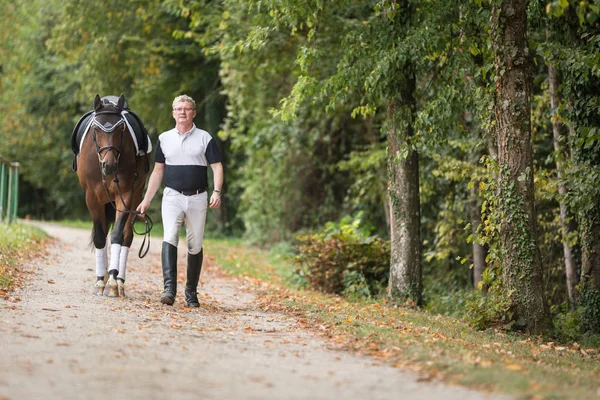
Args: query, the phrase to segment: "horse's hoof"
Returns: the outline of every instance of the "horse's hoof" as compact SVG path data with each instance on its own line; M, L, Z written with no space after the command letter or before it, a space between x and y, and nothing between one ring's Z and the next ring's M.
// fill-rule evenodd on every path
M125 287L124 282L120 281L122 280L117 280L118 290L118 297L125 297Z
M105 288L105 284L103 280L98 280L100 281L96 281L95 286L94 284L92 294L100 296L102 296Z
M109 297L118 297L118 285L116 280L112 277L110 277L105 287L104 292L104 296Z

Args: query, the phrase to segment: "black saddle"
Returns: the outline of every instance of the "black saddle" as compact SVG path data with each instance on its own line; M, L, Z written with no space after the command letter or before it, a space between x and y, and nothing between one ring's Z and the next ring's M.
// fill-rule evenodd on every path
M150 146L147 129L145 127L139 116L130 110L124 96L122 102L119 108L127 112L123 116L133 131L138 145L138 155L149 153ZM98 104L95 104L95 109L84 114L77 123L71 135L71 147L75 157L73 165L74 172L77 168L76 158L79 153L81 142L98 108ZM100 106L111 104L115 106L119 105L120 98L111 94L100 99Z

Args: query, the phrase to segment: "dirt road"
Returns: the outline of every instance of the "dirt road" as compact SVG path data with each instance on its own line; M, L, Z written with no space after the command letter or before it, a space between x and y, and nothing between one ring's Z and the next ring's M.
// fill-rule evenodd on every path
M206 249L208 266L203 269L200 292L201 308L192 310L183 306L185 249L180 245L178 298L173 308L159 303L162 284L160 272L160 239L153 238L150 253L143 259L136 258L141 239L137 237L130 253L125 300L90 295L94 280L94 256L89 247L89 232L50 224L37 224L57 239L44 257L26 267L33 272L30 281L8 300L0 300L0 400L61 399L328 399L426 399L463 400L499 398L458 387L432 382L419 382L417 376L372 360L329 348L327 342L302 329L294 320L284 315L262 311L256 306L253 296L236 280L223 277L210 266L210 249Z

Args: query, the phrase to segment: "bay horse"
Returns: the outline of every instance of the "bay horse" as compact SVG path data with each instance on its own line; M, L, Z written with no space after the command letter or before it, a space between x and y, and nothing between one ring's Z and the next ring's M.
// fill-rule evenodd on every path
M92 241L96 254L96 281L93 288L93 294L111 297L125 297L126 266L129 250L133 240L133 222L136 217L135 209L141 201L149 168L149 152L146 147L140 151L132 124L139 130L141 125L145 142L147 133L138 117L131 112L138 124L125 114L130 113L123 93L118 99L114 96L107 96L101 99L97 93L94 99L93 109L80 120L76 131L86 117L86 128L79 129L83 136L78 137L80 149L75 159L74 168L77 172L79 182L85 193L85 201L93 222ZM110 226L114 226L111 233L110 262L108 262L107 239Z

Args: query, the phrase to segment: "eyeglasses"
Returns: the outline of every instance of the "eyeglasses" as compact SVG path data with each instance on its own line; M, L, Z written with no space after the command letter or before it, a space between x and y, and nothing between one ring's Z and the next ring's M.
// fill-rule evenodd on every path
M193 108L174 108L173 110L174 112L178 112L178 113L183 111L188 112L190 112L194 110Z

